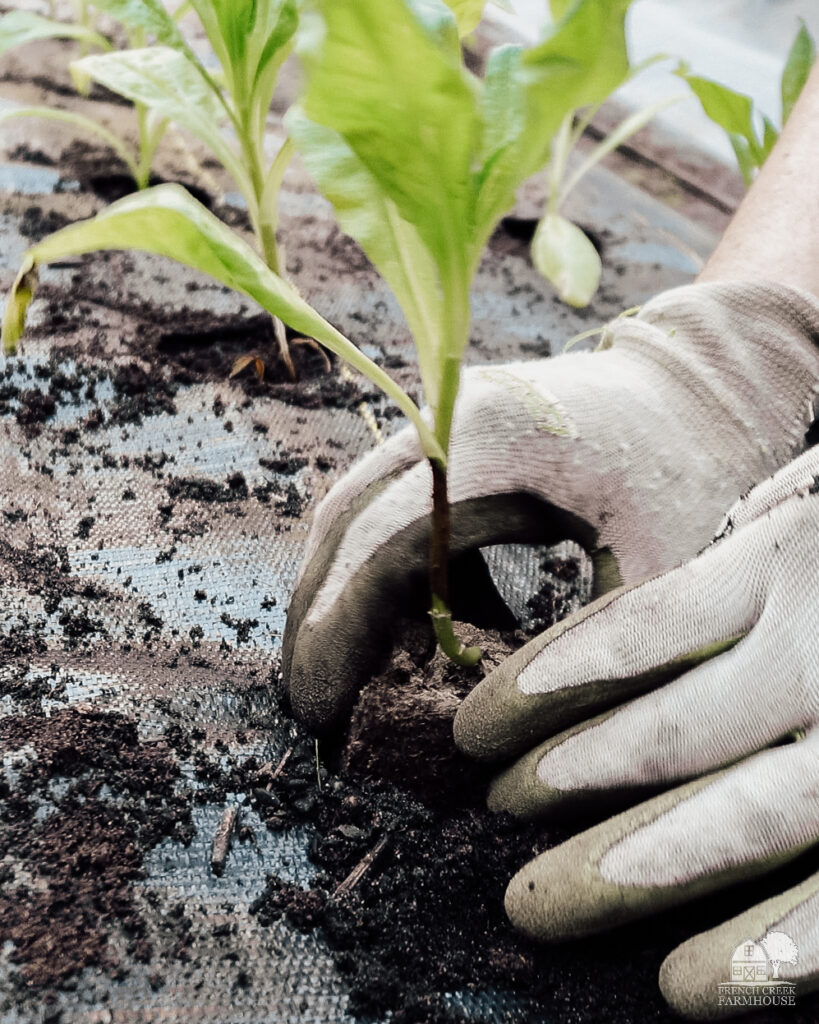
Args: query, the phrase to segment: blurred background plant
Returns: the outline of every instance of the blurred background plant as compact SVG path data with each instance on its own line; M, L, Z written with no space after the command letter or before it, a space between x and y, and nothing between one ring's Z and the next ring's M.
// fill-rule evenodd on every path
M121 19L133 31L140 27L146 9L152 8L152 22L159 45L86 56L72 64L75 69L147 111L160 122L172 121L205 144L234 181L246 207L257 248L269 269L286 277L285 255L277 239L278 201L282 179L294 150L286 137L270 159L266 153L267 119L282 64L291 52L298 21L298 0L190 0L218 62L218 70L212 72L191 48L158 0L100 0L100 6ZM297 376L283 322L274 315L272 322L279 355L293 380ZM231 372L236 373L252 362L261 374L261 360L251 354L238 358Z
M752 97L711 79L694 74L687 63L681 63L675 72L687 82L700 102L706 115L726 133L736 157L739 168L746 186L750 185L776 142L806 81L816 57L815 41L803 20L788 53L780 80L780 93L781 109L778 125L766 114L759 111Z
M92 5L86 0L72 0L73 21L55 19L55 3L50 3L51 18L26 10L12 11L0 17L0 56L17 47L50 39L76 40L80 45L80 58L95 49L109 54L117 48L109 35L101 31L100 16L104 11L118 21L127 48L144 46L147 39L166 40L169 25L181 39L175 21L185 13L190 4L184 2L170 18L158 0L102 0ZM137 143L134 149L121 137L99 122L76 111L50 106L23 106L0 111L0 122L14 118L35 117L68 123L101 140L112 149L128 168L137 189L147 188L150 181L155 154L168 126L168 119L156 116L145 104L136 102ZM91 79L83 69L72 62L68 68L79 95L88 95ZM160 10L162 17L151 13L154 6Z
M782 111L778 126L782 127L816 57L809 25L819 26L819 7L814 0L750 0L739 5L731 0L636 0L629 12L626 28L632 72L608 99L628 111L619 128L607 129L602 140L567 172L571 153L598 111L576 111L556 137L546 174L547 192L546 208L532 242L532 260L564 301L579 306L589 303L597 288L601 267L599 255L586 233L560 215L560 208L576 184L599 160L654 118L670 148L677 139L684 149L691 139L721 163L735 157L746 185L753 179L778 135L777 120L759 112L774 110L778 93ZM541 0L510 0L511 11L493 15L524 39L535 40L561 7ZM678 59L677 67L654 56L659 50ZM679 77L686 78L691 92L680 94ZM728 151L716 129L731 147Z
M561 214L563 204L585 175L605 157L642 128L658 113L678 100L680 95L662 98L635 111L623 120L570 169L570 160L587 128L605 100L581 110L573 111L565 117L552 141L549 160L545 172L547 200L544 213L539 221L532 240L531 253L534 265L552 285L561 300L574 307L584 307L589 303L598 289L602 272L602 260L594 244L584 231ZM628 77L634 77L647 66L664 57L659 55L629 69Z

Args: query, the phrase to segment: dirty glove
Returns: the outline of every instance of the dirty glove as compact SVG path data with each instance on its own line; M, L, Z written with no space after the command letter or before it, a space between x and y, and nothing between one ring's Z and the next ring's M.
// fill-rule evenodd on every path
M465 752L484 759L507 758L550 736L504 771L491 786L489 806L530 818L613 797L633 803L659 788L667 791L585 831L530 862L510 881L505 904L513 925L537 940L557 940L603 930L770 870L819 840L819 449L813 448L757 488L728 514L718 540L692 561L630 589L616 590L549 630L512 656L475 688L458 711L455 726L456 743ZM774 977L797 983L800 991L819 986L819 874L802 885L680 946L664 962L659 982L669 1003L689 1017L707 1019L770 1004L736 1000L760 990L741 985ZM588 705L616 705L640 689L650 692L584 722ZM740 984L733 996L719 985Z
M819 378L819 306L811 296L776 285L730 283L689 285L659 295L634 318L618 318L603 334L604 351L466 370L455 414L450 454L453 555L499 542L578 540L607 571L598 591L620 582L635 582L695 554L712 536L724 511L742 492L802 451ZM366 457L332 489L318 508L288 617L283 666L295 712L315 730L325 729L343 717L361 683L389 645L389 627L406 603L408 582L427 571L432 478L413 431L405 430Z

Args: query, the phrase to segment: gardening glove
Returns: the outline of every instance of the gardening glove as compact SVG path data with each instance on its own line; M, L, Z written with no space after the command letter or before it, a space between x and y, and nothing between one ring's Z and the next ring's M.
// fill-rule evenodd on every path
M658 788L666 791L577 835L527 864L508 884L505 907L514 926L537 940L559 940L604 930L771 870L819 841L819 487L819 449L812 448L748 495L728 515L717 541L691 561L639 585L614 591L545 632L504 662L471 692L457 713L454 732L461 751L487 760L529 751L496 779L490 788L489 807L526 817L554 814L582 804L641 799ZM685 1016L706 1020L767 1003L729 1002L719 984L746 981L749 962L758 982L771 978L775 959L788 963L781 976L805 991L819 985L819 873L803 884L680 946L664 962L659 980L666 999ZM585 721L588 706L620 705ZM649 692L621 705L640 689Z
M671 290L650 301L635 318L617 318L604 332L601 351L464 371L453 424L449 463L453 556L500 542L575 540L594 556L598 593L617 583L637 581L693 555L711 538L725 509L743 492L803 450L819 379L819 303L808 294L772 284L702 283ZM431 473L413 430L408 428L368 455L328 493L317 511L287 619L282 666L296 715L315 730L325 730L344 716L360 685L387 650L390 625L406 606L408 582L425 574L428 562Z

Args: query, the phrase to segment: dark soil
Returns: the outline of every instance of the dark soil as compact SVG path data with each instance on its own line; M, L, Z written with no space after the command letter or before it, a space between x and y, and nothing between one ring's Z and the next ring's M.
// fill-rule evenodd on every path
M204 735L181 726L168 730L161 745L139 742L133 722L118 714L65 710L43 716L41 700L57 692L55 678L25 673L26 659L43 650L36 622L3 640L3 653L20 661L20 670L3 679L2 692L31 710L0 721L0 743L7 752L33 747L38 758L20 763L18 783L2 791L3 824L0 857L10 852L29 875L6 874L0 882L0 935L13 943L11 956L22 992L48 1000L57 988L71 988L84 968L94 966L115 980L141 962L156 968L168 959L187 959L193 969L209 970L212 960L199 959L192 920L180 907L158 920L133 895L148 852L166 835L183 842L190 838L192 805L236 800L257 812L271 831L306 825L312 835L309 857L320 871L310 889L299 889L273 875L253 911L263 925L283 917L300 930L319 929L350 989L352 1011L375 1018L391 1010L397 1022L467 1021L468 1015L448 993L514 992L515 1019L599 1022L603 1003L611 1022L671 1021L657 989L658 965L675 944L761 897L758 884L610 936L543 950L512 932L501 906L507 881L526 860L569 835L573 825L549 830L487 813L481 805L487 774L459 757L451 743L451 720L458 703L480 677L480 670L461 674L433 655L425 632L410 629L391 665L366 687L354 712L348 741L343 751L322 750L318 772L313 741L279 709L247 722L248 728L274 722L294 735L291 755L277 776L276 765L218 757L205 749ZM85 431L63 431L59 445L96 459L93 424L114 417L124 424L170 411L183 384L141 360L110 368L83 362L72 373L60 354L30 372L10 363L1 395L9 413L87 401L101 381L111 381L117 401L94 407ZM100 594L69 575L65 552L0 547L7 577L42 595L47 610L57 611L67 650L105 637L103 616L94 611ZM249 488L242 473L214 480L172 475L174 455L159 451L134 458L142 470L162 480L170 503L157 507L161 522L180 530L176 505L239 509L249 501L285 495L284 519L300 513L304 501L293 484L270 484L268 494ZM577 563L551 559L547 570L566 587L545 586L530 601L531 620L541 629L566 612L577 577ZM485 632L476 638L491 664L526 639L520 632L493 637ZM304 458L281 448L262 467L289 476L304 469ZM257 621L224 613L222 620L235 634L235 647L246 646ZM163 630L163 621L145 601L142 615L146 645ZM178 757L192 760L199 788L193 793L180 784ZM813 1022L819 1002L805 998L789 1020ZM93 513L80 518L78 532L92 541L98 520ZM227 939L219 955L231 964L236 955ZM771 881L771 891L793 881L786 873ZM23 521L13 507L5 520ZM52 429L32 417L27 425ZM238 840L254 841L246 829Z
M108 203L116 201L136 191L136 183L126 167L111 151L91 144L84 140L76 140L61 153L60 166L64 178L78 181L83 188ZM188 181L184 181L185 186L197 200L210 209L214 199L200 187ZM149 180L149 187L165 183L166 179L152 173ZM104 89L105 97L112 102L122 102L122 98ZM102 92L100 87L94 86Z
M168 751L138 742L135 724L119 715L65 709L50 715L0 718L0 746L5 751L20 751L15 785L4 784L0 860L13 853L21 878L8 871L0 890L0 939L13 943L11 962L19 966L19 982L25 989L64 986L84 967L95 966L115 976L123 967L111 946L114 933L124 939L128 956L145 963L152 955L143 919L134 902L133 882L142 877L143 856L167 835L183 841L190 839L190 818L186 799L177 793L178 769Z
M576 601L579 596L579 583L580 565L576 559L550 557L541 561L541 568L545 578L544 586L527 601L527 608L529 615L526 627L529 632L534 634L542 631L564 618L574 610Z
M265 925L283 918L302 931L319 929L350 986L352 1012L377 1019L390 1010L399 1024L432 1024L471 1020L451 994L514 993L515 1020L599 1022L673 1021L656 987L660 963L675 945L760 898L758 882L608 935L553 947L539 947L513 932L501 903L507 882L525 861L568 837L579 826L545 827L489 813L482 807L483 771L461 762L451 747L451 723L458 697L473 687L480 673L455 669L433 656L419 629L410 627L390 667L367 687L354 713L351 734L338 772L317 771L311 738L301 736L279 774L272 765L259 774L251 794L252 803L272 830L308 820L315 831L309 858L321 869L311 890L302 890L273 875L252 909ZM491 659L521 642L520 634L505 637L472 631L470 639L489 645ZM819 998L809 996L788 1019L806 1024L815 1020ZM805 875L804 864L783 871L771 884L772 892ZM782 1015L756 1015L754 1022L782 1020ZM611 998L603 1014L600 992L605 989Z
M63 215L53 210L45 212L39 205L32 205L25 211L19 227L20 233L31 241L36 242L65 226L70 221Z
M457 752L452 742L452 723L457 707L482 676L520 646L527 639L521 632L501 634L459 626L458 631L465 643L480 646L484 658L472 671L458 669L437 649L429 630L422 625L409 624L400 632L399 650L386 669L364 687L353 710L349 730L340 761L345 772L373 781L387 780L416 792L426 803L447 807L454 804L481 805L489 773Z

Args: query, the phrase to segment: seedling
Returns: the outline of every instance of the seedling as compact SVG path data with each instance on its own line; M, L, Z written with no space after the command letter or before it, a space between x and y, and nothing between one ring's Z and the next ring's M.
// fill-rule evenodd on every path
M752 98L717 82L692 74L687 64L680 64L676 73L686 80L701 104L707 116L726 132L734 152L745 184L750 185L779 137L779 131L769 117L756 111ZM816 43L803 22L788 53L780 84L781 106L781 127L787 122L793 107L807 79L816 56ZM757 125L757 121L761 122L761 133Z
M215 76L195 54L157 0L147 4L126 0L100 0L100 5L136 28L144 18L144 7L151 8L154 30L162 45L89 56L74 63L72 67L151 112L155 118L175 122L206 144L235 182L245 202L258 249L268 267L277 275L285 275L284 261L277 242L278 196L282 180L293 151L288 139L282 143L271 161L265 153L266 120L281 67L291 50L298 19L296 0L192 0L191 6L196 11L221 68ZM274 330L281 358L295 379L295 371L282 321L274 315ZM254 360L250 355L235 363L234 372Z
M448 601L449 507L447 481L449 444L462 360L469 337L469 291L483 248L500 217L513 205L517 186L548 161L549 141L571 111L598 103L629 74L623 23L630 0L553 0L556 22L545 39L531 49L505 45L490 54L484 81L465 69L455 17L440 0L319 0L304 18L301 54L308 75L303 105L288 112L287 126L317 185L334 206L341 226L357 240L399 300L416 343L421 377L431 416L427 418L392 378L314 310L259 255L179 186L166 185L124 198L90 220L67 227L29 249L8 299L3 325L5 351L12 351L21 334L41 264L100 249L137 249L162 254L201 270L252 298L300 332L313 337L383 389L416 428L432 477L431 616L440 645L455 662L472 665L481 655L477 648L465 649L453 633ZM546 416L543 429L560 430Z
M560 210L570 194L588 172L606 156L647 124L657 113L679 100L682 96L671 96L647 105L626 118L582 159L570 174L569 160L601 104L592 105L581 111L571 111L564 118L553 141L548 164L545 171L547 198L545 211L537 226L532 242L531 252L534 265L553 286L561 300L575 307L587 306L598 289L602 270L601 259L594 245L582 229L560 214ZM630 78L660 57L631 69Z
M0 122L14 118L33 117L68 123L103 140L125 163L139 190L148 187L154 157L168 124L168 119L154 116L144 104L136 103L138 141L135 151L113 132L92 119L73 111L41 106L18 107L0 113ZM113 44L93 26L89 4L83 0L75 0L76 20L70 23L44 18L31 12L13 11L0 18L0 55L23 44L50 38L74 39L80 42L83 50L96 49L109 52L114 49ZM171 33L179 36L175 23L166 13L157 0L100 0L94 6L115 15L131 15L130 22L123 17L130 46L143 46L146 38L146 31L151 30L161 39ZM69 69L78 92L86 95L90 82L88 74L77 64L72 64ZM151 9L155 6L162 16L151 18ZM132 13L142 7L146 9L135 17Z

